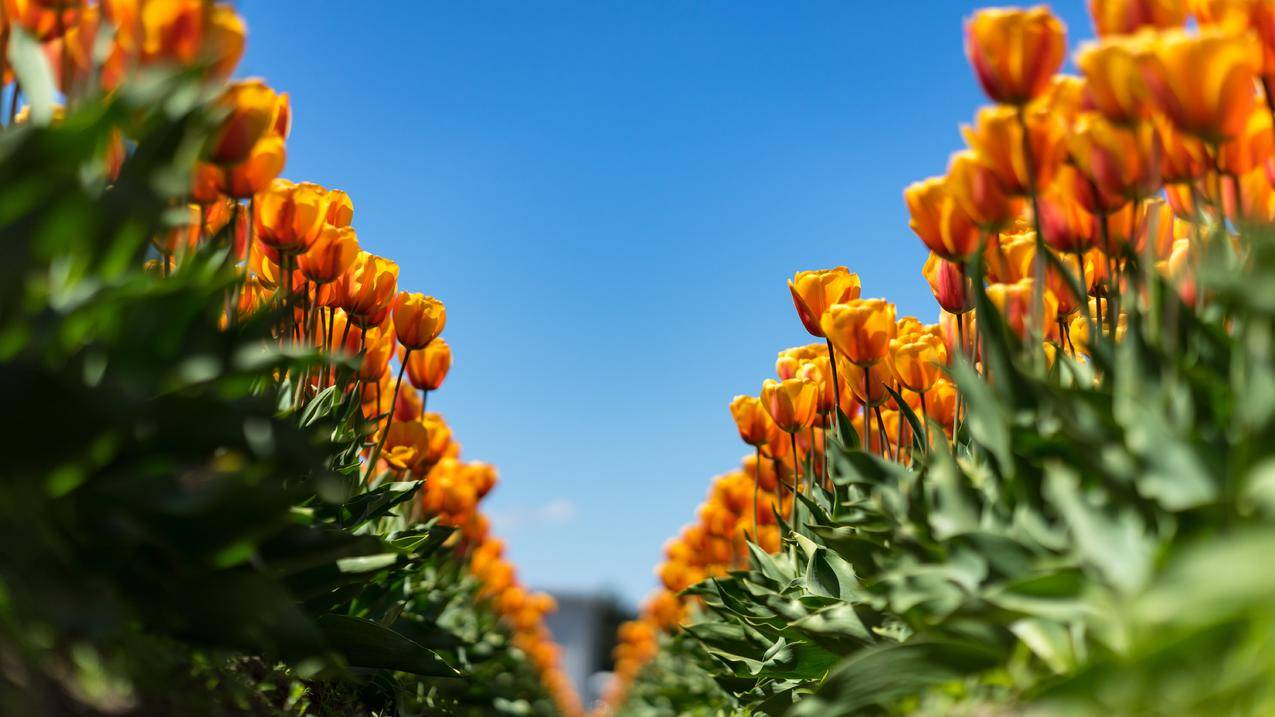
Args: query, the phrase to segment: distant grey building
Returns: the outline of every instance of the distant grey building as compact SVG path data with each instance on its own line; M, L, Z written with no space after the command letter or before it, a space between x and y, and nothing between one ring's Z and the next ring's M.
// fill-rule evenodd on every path
M616 630L621 623L634 617L632 611L622 606L616 597L608 594L588 594L557 592L551 592L558 605L557 611L545 618L556 643L562 647L561 665L586 707L593 705L600 696L613 665L612 652L615 646Z

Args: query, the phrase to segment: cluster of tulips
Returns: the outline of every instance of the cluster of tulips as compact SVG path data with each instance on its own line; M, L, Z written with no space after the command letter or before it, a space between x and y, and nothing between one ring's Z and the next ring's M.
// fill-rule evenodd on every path
M952 155L946 174L912 184L903 191L912 229L931 252L922 272L941 310L935 324L899 316L888 300L860 298L860 279L845 268L798 272L788 284L798 316L816 343L779 352L775 378L765 381L758 396L738 396L729 406L742 440L753 449L741 469L716 479L697 522L669 545L657 573L664 585L619 634L618 677L608 703L617 705L628 682L656 652L657 636L685 619L690 603L678 590L739 565L749 541L772 553L779 547L778 521L797 519L795 494L829 478L824 436L851 429L860 448L887 460L909 463L916 446L954 438L963 418L963 399L948 374L951 363L962 357L988 380L995 380L981 364L975 290L979 287L1023 346L1021 360L1049 367L1062 355L1085 362L1099 339L1120 340L1127 308L1146 299L1151 276L1157 275L1190 307L1206 303L1194 280L1199 258L1219 241L1242 253L1244 229L1275 226L1275 2L1268 0L1089 0L1097 39L1081 45L1074 57L1080 76L1058 74L1068 50L1063 24L1045 7L982 10L966 23L966 50L975 74L991 102L962 131L968 147ZM902 406L920 418L924 435L913 436Z
M229 326L264 308L283 317L273 331L280 344L320 351L341 359L279 377L291 387L295 408L330 388L359 398L366 430L362 478L371 484L391 479L425 482L411 516L456 527L455 547L481 585L480 594L513 630L515 644L529 657L564 713L578 713L577 699L558 665L558 652L542 618L555 608L552 597L523 589L478 505L498 481L493 466L460 460L460 447L442 416L425 410L429 395L441 387L450 369L453 354L441 334L446 322L446 306L431 296L399 290L397 264L361 249L353 224L354 206L346 192L282 179L292 115L288 97L256 79L229 81L245 48L246 26L231 4L200 0L2 0L0 37L7 43L14 28L39 41L60 89L70 104L92 92L112 92L132 73L150 66L200 71L221 110L218 124L195 167L187 205L189 220L151 239L155 254L146 268L162 276L178 270L183 260L202 244L221 243L244 279L227 301L223 323ZM127 158L122 139L104 150L104 175L112 181ZM13 89L10 122L29 121L29 110L16 108L21 88ZM99 37L112 38L104 50ZM14 79L5 67L5 84Z

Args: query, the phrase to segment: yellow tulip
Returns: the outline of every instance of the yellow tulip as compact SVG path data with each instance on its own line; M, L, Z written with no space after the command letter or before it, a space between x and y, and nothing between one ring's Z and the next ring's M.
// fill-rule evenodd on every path
M1250 36L1233 34L1223 28L1208 27L1193 35L1181 30L1161 34L1150 50L1142 54L1142 69L1149 92L1158 108L1180 130L1209 142L1219 142L1242 133L1256 100L1255 82L1261 65L1261 51L1257 40Z
M442 337L438 337L420 350L414 351L407 357L406 370L412 385L419 390L426 391L439 390L450 369L452 361L452 353L450 347Z
M853 363L864 366L869 366L882 360L888 352L890 339L894 338L896 330L894 306L883 299L857 299L850 302L837 304L829 308L822 320L822 327L826 335L836 349Z
M795 307L804 326L812 336L823 337L820 320L827 307L833 304L857 298L860 291L860 281L858 275L850 272L843 265L832 269L799 271L788 284Z
M949 179L945 177L932 177L910 184L903 192L910 216L909 226L930 250L949 261L962 262L977 249L981 233L973 218L963 209L949 189Z
M786 433L793 434L810 426L816 417L818 397L818 388L815 383L807 379L797 377L780 382L773 379L765 379L761 394L761 401L766 411L777 426Z
M1062 22L1043 6L1030 9L983 9L966 22L966 53L985 92L995 102L1013 105L1022 105L1043 93L1048 86L1051 76L1061 67L1066 51L1065 29Z
M767 442L769 427L772 423L760 399L752 396L740 395L734 398L730 405L730 411L737 427L741 440L748 445L758 447Z
M942 340L935 334L926 332L916 332L896 337L890 343L890 350L885 359L892 375L906 388L917 393L924 393L930 390L942 374L942 368L947 362L946 348Z
M1187 17L1185 0L1090 0L1089 7L1097 34L1101 36L1120 35L1132 33L1142 28L1155 28L1164 29L1183 26Z
M408 350L415 350L424 348L441 333L446 323L446 309L443 303L434 297L405 291L399 293L394 301L392 315L399 342Z

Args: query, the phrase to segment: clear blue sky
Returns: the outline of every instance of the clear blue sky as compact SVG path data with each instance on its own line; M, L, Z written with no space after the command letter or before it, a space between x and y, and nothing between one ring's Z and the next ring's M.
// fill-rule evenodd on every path
M905 312L931 320L936 310L920 272L925 252L909 230L901 192L907 182L944 171L949 153L960 147L959 129L983 100L962 53L962 21L979 3L930 0L905 2L577 1L366 2L249 0L240 4L251 31L242 74L261 76L292 95L295 119L285 176L348 190L356 204L355 224L364 248L400 262L402 287L435 295L447 303L455 369L431 405L451 422L467 457L497 464L503 481L486 504L526 583L539 588L610 589L634 604L651 589L663 542L691 520L712 475L732 469L744 453L726 408L732 395L758 391L779 349L809 341L792 307L784 281L797 270L846 264L861 275L866 296L888 296ZM1072 42L1091 31L1080 0L1058 4Z

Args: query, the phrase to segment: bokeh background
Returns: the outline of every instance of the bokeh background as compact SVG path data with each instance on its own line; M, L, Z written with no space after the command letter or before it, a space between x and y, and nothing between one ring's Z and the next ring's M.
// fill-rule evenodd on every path
M963 56L962 22L975 2L625 2L598 0L527 2L366 2L249 0L240 4L252 36L242 70L290 93L296 116L285 177L346 189L356 201L355 224L363 247L401 262L403 287L436 295L447 303L454 372L430 404L452 423L465 457L497 464L503 481L488 503L494 526L530 586L561 591L610 591L632 605L651 589L663 542L690 521L712 475L731 470L745 453L726 409L733 395L758 391L780 348L807 342L784 283L796 270L845 264L861 275L865 296L887 296L905 313L933 321L936 310L920 271L924 249L909 231L901 190L910 181L944 171L944 157L961 146L958 125L970 119L983 98ZM1092 33L1081 0L1054 5L1068 25L1071 46Z

